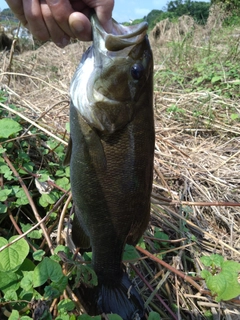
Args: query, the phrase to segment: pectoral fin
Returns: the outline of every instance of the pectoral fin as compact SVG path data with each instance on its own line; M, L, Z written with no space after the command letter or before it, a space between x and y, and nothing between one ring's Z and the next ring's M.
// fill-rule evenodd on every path
M89 154L94 165L94 167L102 171L105 171L107 167L107 162L105 152L100 138L96 131L87 123L85 119L80 116L79 116L82 132L89 150Z

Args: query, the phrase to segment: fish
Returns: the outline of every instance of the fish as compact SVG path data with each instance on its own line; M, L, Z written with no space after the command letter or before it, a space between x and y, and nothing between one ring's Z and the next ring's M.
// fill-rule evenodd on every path
M92 248L92 266L98 278L98 283L95 295L98 313L115 313L121 316L124 320L145 318L144 302L121 265L124 248L126 244L135 246L143 234L148 225L150 216L150 199L153 177L153 163L155 139L153 104L153 57L147 34L148 25L146 21L136 25L124 26L113 19L113 29L111 33L107 33L100 24L95 12L91 17L93 40L92 46L83 54L82 59L73 77L70 87L70 142L66 157L70 162L70 176L72 197L75 207L75 211L72 227L72 238L75 245L81 248Z

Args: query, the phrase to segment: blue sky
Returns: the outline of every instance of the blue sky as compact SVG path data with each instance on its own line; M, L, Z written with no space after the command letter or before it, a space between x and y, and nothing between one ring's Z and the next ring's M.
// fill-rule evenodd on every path
M162 10L170 0L115 0L115 5L113 13L113 18L119 22L123 22L140 18L142 18L146 15L153 9L155 9ZM0 10L4 10L3 9L8 7L6 2L4 1L6 0L0 0ZM199 0L201 1L210 2L210 0Z

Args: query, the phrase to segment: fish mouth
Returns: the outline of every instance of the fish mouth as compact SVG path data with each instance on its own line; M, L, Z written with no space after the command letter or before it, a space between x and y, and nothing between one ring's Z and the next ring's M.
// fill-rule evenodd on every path
M136 25L124 26L118 23L113 19L112 20L113 28L112 33L108 33L104 30L99 21L95 13L91 17L91 21L93 29L93 41L98 45L100 50L104 52L105 51L109 51L114 52L122 50L126 48L134 46L142 42L147 32L148 27L148 23L144 21Z

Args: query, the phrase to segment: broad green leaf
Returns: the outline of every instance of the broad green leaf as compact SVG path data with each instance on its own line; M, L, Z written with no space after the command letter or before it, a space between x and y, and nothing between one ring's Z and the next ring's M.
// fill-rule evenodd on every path
M210 291L214 294L220 295L226 290L227 284L226 280L224 276L220 274L218 274L207 278L206 281L207 286Z
M156 312L152 312L154 311L150 312L149 317L148 315L148 320L160 320L160 315Z
M42 194L40 198L39 199L39 204L44 207L46 207L50 204L54 204L58 199L57 198L52 191L50 194Z
M115 314L108 314L108 319L111 320L122 320L122 319L119 315Z
M0 138L8 138L12 135L15 134L21 130L22 130L22 126L17 122L14 120L10 118L3 118L5 119L0 119Z
M57 282L61 279L63 275L61 267L58 263L47 257L45 257L36 267L34 270L33 281L34 287L38 287L42 285L48 280L50 279L52 281Z
M206 279L210 276L212 276L210 272L207 270L205 269L200 272L202 273L200 273L202 278L205 279Z
M49 180L49 174L47 173L41 173L39 177L38 178L39 181L41 182L45 182Z
M213 254L209 256L204 256L200 258L200 261L206 266L214 266L221 267L221 265L224 261L224 258L221 256L217 254Z
M70 316L66 313L66 314L61 313L60 315L55 318L55 320L70 320ZM76 319L75 317L74 319Z
M31 291L33 287L33 271L27 272L25 271L23 272L24 276L21 281L20 284L21 288L23 288L25 292L30 291Z
M96 316L92 317L86 314L84 314L79 316L78 315L77 320L101 320L101 316ZM121 317L120 318L121 320Z
M6 213L7 211L7 207L4 203L0 202L0 215L2 213Z
M223 272L235 274L237 276L240 272L240 263L239 263L235 261L230 261L231 260L227 261L224 261L222 264L222 268L221 266L222 272Z
M17 199L16 202L19 205L25 205L29 203L29 201L26 195L26 194L23 189L20 189L16 194Z
M18 299L18 298L17 294L15 290L8 290L4 295L4 299L7 301L17 301Z
M57 179L55 183L57 184L55 185L57 185L65 190L71 189L70 188L70 183L68 178L64 177L62 178Z
M6 201L8 197L8 196L11 192L11 190L7 189L3 189L1 190L0 191L0 201Z
M220 76L214 76L213 78L212 76L211 83L213 83L213 84L219 81L221 81L222 77Z
M66 311L72 311L75 307L75 306L74 302L69 299L63 299L65 300L61 300L58 304L57 308L59 312Z
M24 163L23 167L30 172L34 171L33 170L33 163L29 161L28 163ZM25 170L20 168L18 171L19 174L25 174L26 176L26 172Z
M29 252L29 246L25 239L22 238L0 252L0 271L6 272L5 271L9 272L18 270L21 265L27 256ZM8 242L5 238L1 237L0 238L0 248L6 245L11 242L15 239L19 237L17 236L12 236Z
M123 260L134 260L139 258L139 255L137 251L134 246L126 244L125 249L124 247Z
M138 247L139 246L144 249L146 249L146 245L144 240L142 236L138 243Z
M157 227L155 227L154 230L154 237L158 238L159 239L169 240L169 236L165 233L162 231L163 230Z
M18 289L20 285L19 281L19 277L16 273L12 272L4 272L0 271L0 290L5 293L9 290L14 290L14 291L18 290Z
M234 113L230 115L231 119L233 120L240 119L240 114L238 114Z
M53 287L51 288L57 289L60 293L60 294L64 291L66 287L68 282L68 278L64 275L62 275L62 276L59 280L55 282L54 280L51 285Z
M7 165L1 165L0 168L0 173L3 174L4 178L8 179L6 180L10 180L14 177L13 176L12 172Z
M236 279L231 281L232 282L227 282L227 284L226 288L223 292L219 294L218 298L215 300L219 301L224 300L229 300L235 298L240 295L240 285L237 280L237 277Z
M9 318L9 320L19 320L20 318L19 312L17 310L13 310Z
M27 234L28 239L29 238L36 239L41 239L42 235L42 230L35 230L37 229L34 230ZM28 231L28 230L32 228L32 225L30 224L26 224L20 223L22 230L24 233Z
M31 260L27 258L23 261L23 262L20 268L19 267L19 271L33 271L35 267L35 265L32 260Z
M33 253L33 259L37 261L41 261L44 255L45 255L45 251L43 250L37 250L37 251Z

